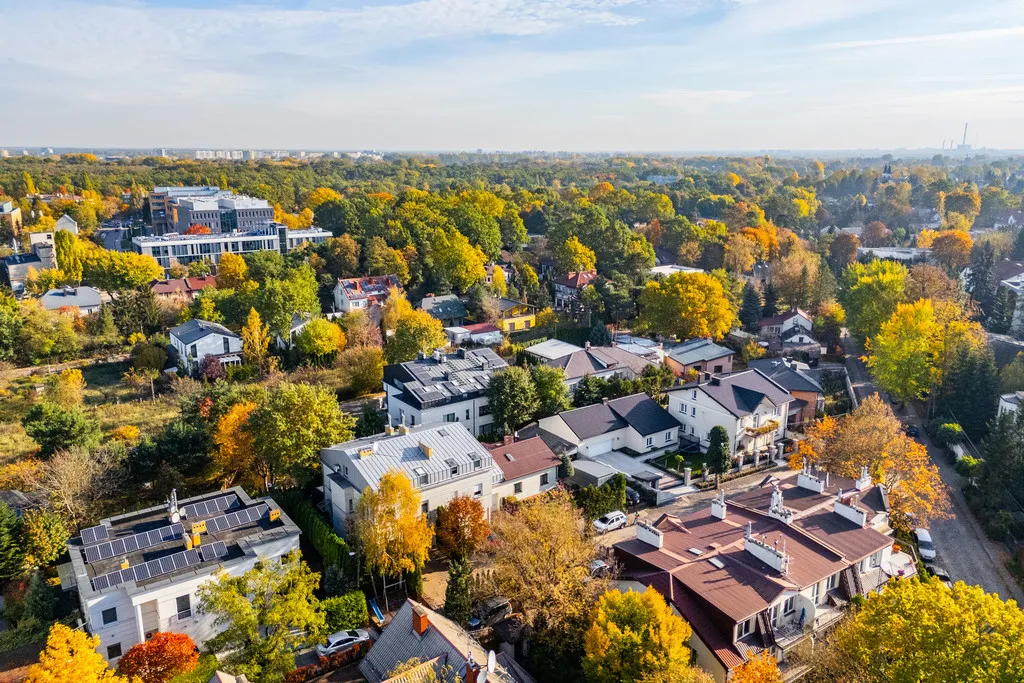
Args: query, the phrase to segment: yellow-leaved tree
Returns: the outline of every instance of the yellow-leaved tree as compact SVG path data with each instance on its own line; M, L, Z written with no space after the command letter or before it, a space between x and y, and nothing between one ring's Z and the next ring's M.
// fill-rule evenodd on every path
M910 304L898 304L895 313L882 325L878 334L866 341L868 353L867 364L880 387L902 402L921 398L936 382L936 361L941 353L943 328L936 319L932 302L926 298Z
M803 458L833 474L854 479L859 478L862 467L867 467L873 481L884 485L890 501L890 525L909 532L914 526L926 526L930 520L951 517L951 506L947 486L943 483L937 467L931 462L924 446L904 433L901 422L893 415L891 408L875 393L865 399L852 413L838 418L826 417L807 427L806 439L800 442L798 456L791 459L790 466L799 470Z
M732 671L731 683L783 683L783 677L775 659L766 649Z
M214 464L218 467L224 488L230 486L238 479L259 484L265 481L265 472L254 472L255 456L252 437L247 428L248 419L257 406L256 402L242 401L232 406L220 419L213 437L217 450L214 455Z
M39 661L29 668L25 683L142 683L138 677L127 678L119 675L108 667L102 656L95 650L100 644L99 636L90 636L82 631L72 629L60 623L56 623L49 632L46 647L40 654Z
M561 245L556 248L553 255L559 272L564 273L595 270L596 265L596 259L594 251L583 245L576 236L571 236Z
M686 339L696 337L711 337L719 340L732 329L736 321L736 312L719 279L704 273L676 273L668 277L662 282L650 281L638 299L641 309L640 324L651 332Z
M433 530L426 516L421 510L421 497L406 475L397 471L390 471L381 476L377 490L367 487L357 503L355 513L355 532L361 546L366 569L373 575L379 575L384 580L421 569L426 561L433 538Z
M687 645L692 633L690 626L680 617L675 615L660 593L649 587L644 593L610 590L600 597L594 611L592 623L584 638L584 654L582 666L589 683L637 683L669 677L671 681L681 679L690 669L690 651Z
M241 255L232 253L225 253L221 257L217 267L217 286L221 289L228 289L239 290L248 279L246 263Z
M270 340L268 326L263 323L259 314L254 308L250 308L246 323L241 330L243 356L248 364L258 369L262 375L267 370L268 351Z

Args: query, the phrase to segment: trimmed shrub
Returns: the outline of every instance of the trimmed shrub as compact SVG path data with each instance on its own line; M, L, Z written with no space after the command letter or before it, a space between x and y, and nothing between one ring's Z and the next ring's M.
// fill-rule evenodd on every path
M598 487L590 486L576 490L573 495L577 505L581 510L588 522L596 519L609 512L617 510L625 510L626 504L625 488L627 484L624 475L617 473L606 483Z
M321 556L325 567L332 566L347 568L349 547L345 541L335 533L333 529L320 514L305 498L303 493L295 488L280 492L275 492L272 497L295 523Z
M325 617L328 631L334 632L365 627L368 622L368 611L366 598L362 591L353 591L340 596L328 598L321 603L325 611Z

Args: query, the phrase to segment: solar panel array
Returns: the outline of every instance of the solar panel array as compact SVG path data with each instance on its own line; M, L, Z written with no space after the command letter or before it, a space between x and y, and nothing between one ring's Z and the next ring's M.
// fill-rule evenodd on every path
M174 524L150 531L119 539L85 547L86 562L92 563L142 550L167 541L182 538L184 531L183 524Z
M105 540L109 537L107 526L99 525L82 530L81 535L84 544L91 545Z
M97 577L92 580L94 589L99 590L117 586L128 581L140 581L155 578L172 571L200 564L201 560L199 552L193 548L122 570L117 570Z
M230 494L212 500L200 502L183 506L182 511L186 519L194 519L210 515L217 514L226 510L235 508L239 506L239 500L236 494Z
M207 520L206 525L208 531L217 532L223 531L257 521L264 517L269 516L270 507L266 504L260 504L255 506L217 517Z
M204 562L213 560L224 557L228 554L227 548L225 543L221 541L217 541L211 544L200 546L199 552Z

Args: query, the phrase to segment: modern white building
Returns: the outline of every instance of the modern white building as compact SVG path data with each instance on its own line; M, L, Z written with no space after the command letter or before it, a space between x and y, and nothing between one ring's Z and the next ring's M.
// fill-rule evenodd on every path
M196 590L220 569L235 577L253 568L257 562L273 561L298 548L300 531L270 498L251 499L240 486L235 488L177 501L174 493L167 504L108 518L68 542L74 585L65 588L76 588L83 617L90 632L100 637L99 653L113 665L126 651L161 631L188 634L199 647L220 631L212 615L199 613Z
M242 344L239 336L220 324L203 320L193 319L171 329L169 334L170 346L178 355L179 371L183 374L194 374L203 358L208 355L216 358L224 365L239 365L242 361L241 356Z
M322 467L324 492L334 528L340 534L347 535L349 516L355 512L357 502L365 489L377 490L382 476L388 472L397 471L405 475L419 492L422 500L421 513L433 516L438 508L459 495L471 497L479 501L488 512L496 505L493 495L494 486L502 480L502 472L494 464L492 456L461 423L389 427L384 433L331 446L321 450L320 459Z
M385 366L383 383L386 394L386 407L390 423L396 426L401 425L416 426L429 423L460 422L475 436L488 435L493 429L493 420L485 390L493 374L508 367L507 363L489 348L471 350L459 349L455 354L447 354L442 350L436 350L430 357L423 354L416 360Z
M321 243L331 236L330 232L317 228L291 230L282 224L269 222L262 227L246 231L221 232L187 235L173 232L156 236L135 236L132 241L134 250L138 253L150 255L166 270L176 263L183 265L196 261L206 260L218 264L222 253L244 254L265 250L286 253L306 243Z
M173 205L178 199L191 197L202 198L213 198L222 193L219 187L213 186L157 186L149 194L148 199L151 217L151 223L154 235L162 235L166 233L175 231L175 221Z
M564 412L539 420L539 428L575 446L581 456L592 457L613 451L627 449L639 454L648 454L676 447L679 440L679 423L663 408L646 394L640 393Z
M781 386L757 370L752 369L727 374L713 375L709 379L686 384L669 392L669 412L681 424L680 438L698 443L702 451L708 447L711 428L722 425L728 434L730 452L751 454L764 451L785 438L787 419L794 397Z

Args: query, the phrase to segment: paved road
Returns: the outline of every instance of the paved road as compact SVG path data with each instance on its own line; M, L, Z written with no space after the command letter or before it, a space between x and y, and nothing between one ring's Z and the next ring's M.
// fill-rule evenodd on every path
M1004 546L988 540L967 506L962 493L963 479L954 469L945 453L933 444L923 429L923 419L907 406L898 416L905 422L917 424L921 429L920 441L926 446L932 461L938 466L942 479L950 488L954 518L931 522L931 532L939 554L935 563L946 569L952 580L980 586L988 592L994 592L1004 598L1015 598L1019 604L1024 605L1024 593L1006 569L1005 564L1009 556ZM859 400L876 393L886 397L872 382L860 357L859 348L854 341L847 339L847 366L851 381Z

